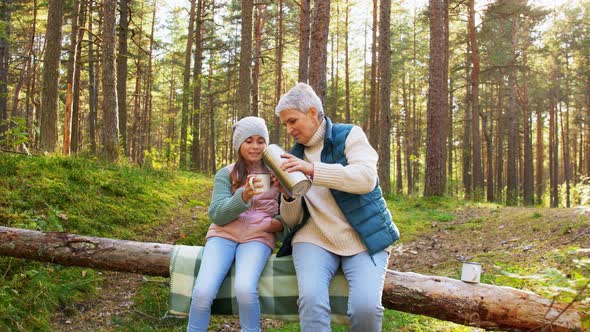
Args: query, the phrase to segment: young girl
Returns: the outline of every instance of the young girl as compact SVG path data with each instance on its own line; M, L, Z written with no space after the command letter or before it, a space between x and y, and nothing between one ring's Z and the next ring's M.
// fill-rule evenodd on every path
M215 175L213 194L209 211L209 217L212 222L206 237L206 242L201 265L194 287L187 331L207 331L211 313L211 306L224 279L235 260L235 292L237 300L240 323L242 331L260 331L260 308L257 288L260 275L275 245L275 233L283 229L282 223L276 218L278 214L278 184L274 182L269 191L258 194L254 191L262 186L261 180L256 178L249 182L256 188L252 188L248 182L252 173L268 172L262 161L262 153L268 143L269 137L264 120L257 117L246 117L234 124L233 145L239 155L236 162L221 169Z

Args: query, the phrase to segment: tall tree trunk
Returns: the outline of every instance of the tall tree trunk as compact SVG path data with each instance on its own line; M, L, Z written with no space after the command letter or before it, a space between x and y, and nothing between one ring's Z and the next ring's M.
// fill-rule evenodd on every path
M189 17L189 23L187 37L187 43L185 51L183 81L181 119L180 151L180 162L179 167L184 170L187 166L187 135L189 119L189 94L190 88L191 66L192 47L193 41L196 0L191 0L191 5Z
M67 71L66 96L65 103L65 111L63 129L63 152L66 156L70 154L71 144L72 115L73 97L73 93L74 89L78 89L80 87L74 86L74 79L76 67L80 65L76 63L77 55L78 21L78 16L80 13L80 0L74 0L72 8L72 26L70 36L69 57Z
M469 37L470 41L472 65L471 76L471 88L472 132L472 156L473 170L472 174L473 178L473 198L477 200L481 199L483 197L484 185L481 156L481 144L479 122L480 113L479 106L479 73L480 69L479 54L477 43L475 27L475 17L474 0L469 0Z
M504 186L503 172L504 170L504 141L505 131L504 133L505 124L503 111L504 105L504 86L503 88L504 75L502 74L498 83L498 99L497 112L496 155L496 172L495 176L496 190L495 188L496 196L497 201L502 201L502 194Z
M4 24L2 33L0 36L0 138L5 131L7 123L5 122L8 118L7 100L8 98L8 76L10 55L9 48L11 22L11 0L2 0L0 3L0 20Z
M57 120L58 110L58 100L59 74L61 50L61 45L64 5L63 1L49 1L46 37L46 45L44 59L41 108L40 148L42 151L55 152L58 138L58 124Z
M391 194L391 180L390 175L391 163L391 105L390 101L391 95L391 26L390 22L391 14L391 0L380 0L379 49L379 85L379 99L381 119L380 120L380 129L381 137L379 147L379 176L384 194Z
M524 145L523 174L523 205L533 205L534 203L533 162L531 124L532 121L529 110L528 89L528 76L526 70L523 75L523 85L521 97L521 102L523 114L523 141ZM527 68L527 59L526 48L523 51L523 67Z
M470 42L468 38L465 60L465 79L467 83L465 86L466 90L465 97L465 109L463 125L464 129L462 139L462 181L465 194L465 197L469 199L472 198L473 188L473 182L471 162L472 162L471 156L472 152L471 144L472 132L471 128L472 124L471 97L471 91L472 85L470 84L471 78L470 71L471 69Z
M518 28L516 20L512 23L511 38L511 45L512 53L514 58L512 63L513 67L508 74L509 98L509 109L507 113L508 131L508 152L507 161L508 165L507 170L507 188L506 205L511 206L516 205L518 200L518 175L517 166L518 132L518 126L517 125L518 121L516 105L516 98L514 89L516 82L515 64L516 58L517 37Z
M214 105L215 101L214 94L212 90L212 82L214 74L213 70L213 66L209 65L209 74L207 80L207 90L209 94L209 99L208 103L209 111L210 142L209 159L209 174L214 174L216 171L216 143L217 130L215 124L215 107ZM210 56L212 57L212 53Z
M253 59L254 64L252 70L252 84L251 88L252 104L252 109L251 114L254 116L259 116L259 92L260 70L260 61L262 54L262 38L264 31L264 27L266 22L267 14L267 5L261 5L256 7L256 18L255 39L255 43Z
M552 88L549 113L549 134L550 138L549 142L550 184L550 206L556 209L559 205L558 181L559 163L559 149L558 128L556 112L557 112L557 104L559 100L559 80L557 55L553 55L552 74L552 81L554 85Z
M26 119L26 123L28 135L28 140L29 146L34 147L35 137L35 122L36 114L38 109L35 107L34 98L35 92L36 70L35 40L38 9L37 0L33 0L33 4L31 30L31 35L29 39L29 43L27 55L27 65L28 69L27 74L26 101L25 99Z
M542 111L541 102L537 106L536 117L537 121L536 128L536 189L536 203L541 205L544 191L545 187L544 182L544 135L543 137L544 121Z
M142 127L141 112L141 85L143 73L141 69L142 67L141 60L137 57L136 63L134 99L133 119L133 123L130 137L132 138L132 144L131 149L134 162L139 164L143 161L141 159L143 155L141 152L143 149L142 143L140 139L141 127Z
M203 170L202 161L200 157L201 149L201 142L200 138L201 134L200 128L201 124L201 98L202 88L201 89L202 70L203 36L203 21L205 4L205 0L197 0L196 6L195 21L196 25L194 37L195 39L194 62L193 73L193 103L192 126L193 141L191 151L191 163L190 167L192 171Z
M494 196L493 169L493 153L492 130L491 125L493 121L490 121L491 113L485 113L482 119L482 129L486 143L486 200L489 202L493 202L495 198Z
M413 175L411 164L412 148L412 141L413 133L411 124L412 122L411 110L409 98L410 91L409 90L409 85L405 82L406 75L402 76L402 81L403 101L405 113L405 129L403 133L404 150L405 151L404 155L406 172L407 186L407 190L408 194L412 194L414 186Z
M363 129L365 132L369 132L370 136L369 127L370 117L368 116L367 97L367 84L368 78L367 61L367 57L366 52L362 52L363 54L363 74L362 97L363 102L362 111L362 117ZM368 18L365 20L363 37L364 45L363 49L367 50L367 38L368 22Z
M117 70L117 93L119 112L119 126L121 138L121 141L125 155L129 155L127 137L127 75L128 69L127 60L129 56L128 53L128 40L129 18L129 13L128 0L119 0L119 11L120 13L118 37Z
M373 0L373 19L372 36L371 55L372 59L371 66L370 94L369 105L370 120L369 121L369 142L377 151L379 147L379 126L378 122L379 120L378 87L378 81L377 74L378 68L377 53L378 51L377 46L378 41L377 33L379 24L378 23L378 0Z
M330 18L330 0L315 1L312 21L310 47L310 61L309 68L310 84L320 99L325 113L326 109L327 77L326 75L327 55L327 46Z
M253 5L253 0L241 0L241 12L242 24L241 29L239 79L238 92L238 100L240 104L239 109L239 119L251 114L251 73L252 51L252 27Z
M395 116L396 122L396 128L395 132L396 140L396 185L395 194L398 195L402 194L403 189L402 164L402 156L401 151L402 153L401 132L401 126L400 119L401 115L399 113Z
M80 113L80 95L82 90L80 85L81 69L82 65L81 61L82 43L85 29L78 28L76 58L75 63L76 61L73 86L76 87L73 93L72 116L71 145L71 153L78 153L80 149L81 138ZM79 22L78 27L84 27L86 22L87 2L86 0L81 0L79 16L78 14Z
M570 59L568 50L566 50L565 59L565 85L566 89L564 98L566 111L565 112L565 121L562 120L561 125L562 127L564 163L564 171L566 186L566 207L571 208L571 171L570 148L570 127L569 123L570 113L569 97L570 93L570 78L569 63Z
M88 53L89 97L89 121L88 119L89 129L90 151L93 156L97 156L97 139L96 134L97 130L97 83L94 66L95 60L94 55L94 45L93 22L92 16L93 12L93 5L94 1L89 0L88 21L89 40L88 43Z
M345 123L352 123L351 115L350 94L350 75L349 52L349 15L350 11L349 0L346 0L345 15L345 50Z
M453 114L454 94L454 90L453 80L451 77L449 80L449 96L447 105L448 111L448 118L447 129L448 133L447 138L447 180L453 184L453 163L454 141L454 128L455 115ZM452 197L456 189L455 185L450 185L447 191ZM447 48L448 46L448 39L447 41ZM447 60L448 62L448 55Z
M151 139L152 133L152 115L153 111L152 104L153 76L153 59L154 37L157 6L157 1L154 1L153 6L150 37L149 42L149 46L147 55L148 59L148 63L146 75L145 93L144 112L145 128L143 132L145 137L144 140L147 151L151 151L152 143Z
M284 0L279 0L279 16L277 25L276 44L276 72L275 95L275 103L278 104L282 93L283 69L283 8ZM273 116L274 121L274 125L272 138L272 142L278 143L280 138L280 118L276 116ZM304 2L309 0L302 0L302 7ZM307 5L309 12L309 2ZM301 58L300 60L300 66L301 64ZM307 66L307 61L305 65ZM309 45L309 42L306 43ZM309 23L308 26L309 29Z
M444 17L446 1L441 0L429 0L430 43L429 84L427 119L426 167L424 196L443 196L446 190L446 124L447 116L445 106L447 97L444 94L444 87L447 83L444 78L446 50L445 43L445 21Z
M309 78L310 33L311 11L311 0L301 0L300 3L299 39L299 56L298 77L298 81L306 83L308 82ZM279 14L282 15L282 12Z
M111 162L116 162L119 157L119 141L118 104L116 90L115 59L115 50L116 40L115 36L116 14L116 9L117 5L116 0L103 0L103 18L104 20L102 34L102 82L103 102L102 107L103 111L104 131L104 151L106 159Z

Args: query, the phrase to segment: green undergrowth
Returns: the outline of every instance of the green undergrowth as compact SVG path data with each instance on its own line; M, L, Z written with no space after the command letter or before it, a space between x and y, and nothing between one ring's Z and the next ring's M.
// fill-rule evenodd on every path
M448 197L437 197L425 198L410 196L392 196L386 200L391 211L393 219L400 231L401 235L400 242L411 241L418 234L431 227L433 223L447 223L454 220L456 217L453 211L460 207L465 206L469 203Z
M0 153L0 225L5 226L45 231L61 231L83 235L136 240L140 240L160 226L181 202L194 200L194 204L200 204L194 197L195 191L204 191L211 187L212 182L209 177L183 172L171 172L108 164L82 158L70 157L34 157L18 156ZM59 311L75 315L79 303L94 298L102 279L94 270L35 262L0 256L0 331L49 331L52 314ZM157 299L152 303L161 303Z
M168 223L172 214L178 221L177 244L203 245L209 222L206 211L213 181L212 177L185 172L160 171L121 165L103 164L89 159L70 157L29 157L0 154L0 225L46 231L62 231L86 235L124 239L157 241L167 234L158 234L158 229ZM589 296L587 292L578 294L590 277L588 255L580 244L559 245L587 228L589 217L564 215L549 209L506 209L495 205L463 201L447 197L437 198L394 196L386 199L401 234L400 245L410 247L435 235L446 238L447 243L461 243L466 249L470 259L485 264L481 282L528 290L566 303L575 299L577 304ZM51 331L57 325L51 321L57 311L75 319L85 306L92 305L107 274L88 269L41 263L0 256L0 331ZM111 317L115 331L185 331L187 320L167 317L168 293L168 278L145 277L131 299L131 310ZM382 331L471 331L475 329L425 317L385 309ZM459 278L454 250L444 256L454 264L440 264L418 272ZM237 319L215 315L210 324L211 331L228 330L228 326L236 327ZM300 331L297 323L266 321L266 331ZM347 331L349 327L334 325L332 331ZM421 261L429 252L420 251Z

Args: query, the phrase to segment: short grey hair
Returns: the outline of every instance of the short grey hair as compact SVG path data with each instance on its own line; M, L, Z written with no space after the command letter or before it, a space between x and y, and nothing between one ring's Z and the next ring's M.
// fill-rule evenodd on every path
M299 82L285 94L280 99L275 109L275 114L278 116L282 111L295 109L304 113L307 113L312 106L318 111L318 118L323 120L324 112L321 100L317 95L311 86L305 83Z

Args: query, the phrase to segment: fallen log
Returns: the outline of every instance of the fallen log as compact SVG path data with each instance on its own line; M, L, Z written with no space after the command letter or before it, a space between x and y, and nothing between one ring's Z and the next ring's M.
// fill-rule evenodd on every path
M482 284L470 284L450 278L387 270L383 295L383 305L387 308L436 318L461 324L491 329L500 329L530 331L569 331L582 330L580 316L576 310L553 302L536 294L512 288ZM174 246L169 244L140 242L84 236L59 232L41 232L0 226L0 255L53 263L70 266L77 266L136 273L155 276L169 276L169 254Z

